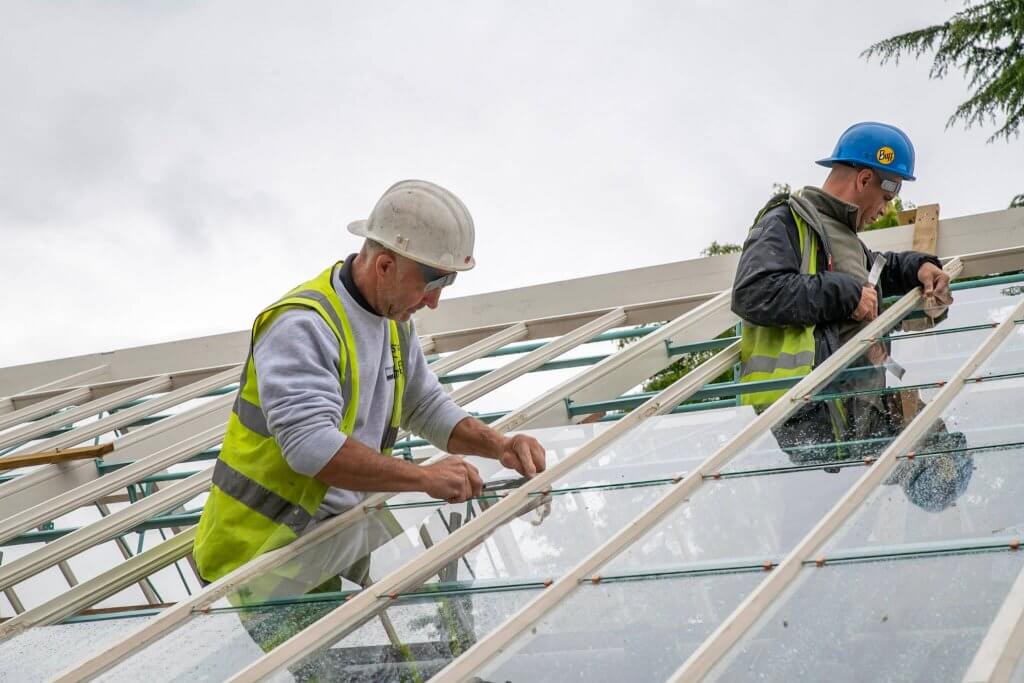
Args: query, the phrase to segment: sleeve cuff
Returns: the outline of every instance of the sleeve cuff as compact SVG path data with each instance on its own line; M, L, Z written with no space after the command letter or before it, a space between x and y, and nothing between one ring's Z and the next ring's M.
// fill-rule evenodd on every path
M424 428L420 435L440 450L447 450L451 434L457 424L467 417L470 417L468 413L452 401L448 401L446 405L439 408L434 416L428 422L429 426Z
M306 476L313 477L321 471L342 446L347 438L345 434L336 429L326 428L313 430L297 439L289 445L289 449L283 449L284 456L290 467L298 473Z

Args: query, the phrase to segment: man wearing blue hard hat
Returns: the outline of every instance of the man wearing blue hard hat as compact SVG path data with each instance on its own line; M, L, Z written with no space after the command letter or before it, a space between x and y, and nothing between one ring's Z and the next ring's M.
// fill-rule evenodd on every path
M852 125L841 135L831 156L816 163L831 169L821 188L809 187L773 197L759 213L744 244L733 287L732 308L744 321L741 348L741 382L798 377L808 373L879 315L882 296L903 294L920 285L930 303L940 308L950 305L949 278L934 255L910 251L885 253L882 271L870 277L877 255L861 241L857 233L885 212L887 204L898 196L903 182L914 180L915 151L909 137L897 127L883 123L865 122ZM773 433L794 462L820 461L865 456L864 448L836 447L837 442L868 442L868 448L878 449L903 420L898 399L879 394L848 399L810 402ZM831 394L884 388L887 348L876 344L860 361L860 371L844 373L826 390ZM784 393L784 389L745 394L741 400L761 411Z

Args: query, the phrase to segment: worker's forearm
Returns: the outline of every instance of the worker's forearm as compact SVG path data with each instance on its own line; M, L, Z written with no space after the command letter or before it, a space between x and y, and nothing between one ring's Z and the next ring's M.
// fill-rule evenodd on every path
M463 455L475 455L494 459L498 459L502 452L503 436L475 417L467 417L457 423L450 435L447 449L449 453Z
M383 455L352 437L348 437L342 446L315 477L319 481L334 487L355 491L399 492L409 491L423 491L425 486L423 469L402 459Z

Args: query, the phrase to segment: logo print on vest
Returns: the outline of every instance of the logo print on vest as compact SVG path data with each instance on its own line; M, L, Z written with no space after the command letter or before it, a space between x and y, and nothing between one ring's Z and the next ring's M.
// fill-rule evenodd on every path
M891 147L883 146L877 150L876 157L878 162L884 165L889 165L894 161L895 157L894 151Z

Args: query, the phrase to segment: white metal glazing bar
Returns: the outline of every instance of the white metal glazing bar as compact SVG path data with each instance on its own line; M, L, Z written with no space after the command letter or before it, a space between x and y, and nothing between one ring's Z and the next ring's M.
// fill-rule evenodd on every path
M74 387L74 382L89 378L106 371L110 366L104 364L74 373L18 393L0 399L0 416L19 409L18 403L23 402L26 397L31 394L55 388L89 388L87 387Z
M223 426L216 426L205 430L174 445L48 500L0 522L0 544L55 518L93 502L110 493L183 461L195 454L220 442L224 431ZM233 394L217 399L221 401L233 400Z
M495 630L480 640L438 674L438 681L464 680L486 663L494 660L511 640L542 617L574 591L582 579L592 576L596 571L688 499L703 484L704 478L720 471L721 467L764 434L770 427L786 418L798 409L803 398L812 394L829 382L833 376L862 353L874 338L882 334L914 307L919 298L919 290L915 290L894 304L881 316L864 328L835 353L777 400L722 447L676 484L662 497L570 571L552 584ZM959 262L946 266L953 277L960 271Z
M731 366L739 357L739 342L727 348L599 434L565 458L516 489L478 516L406 564L354 596L327 615L277 647L229 680L235 683L261 680L342 637L388 604L392 595L412 589L453 559L467 552L500 525L519 514L532 493L544 491L559 479L650 416L670 411L677 405Z
M734 322L736 318L728 309L731 292L725 291L640 340L527 403L493 425L497 431L505 433L528 424L546 411L557 408L568 397L600 383L610 392L620 392L638 384L653 372L666 366L672 361L667 352L666 341L677 339L678 335L715 334ZM313 546L366 516L367 512L391 498L393 494L381 493L369 496L363 504L321 524L289 545L257 557L206 587L196 594L159 614L98 654L85 658L61 675L61 681L78 681L90 679L109 669L128 656L155 641L190 617L194 611L210 604L230 593L253 577L278 567ZM447 456L440 454L422 464L429 464Z
M191 552L196 528L192 527L131 558L111 569L82 583L34 608L0 624L0 641L10 638L29 628L54 624L113 595L132 584L140 581L186 556Z
M624 308L617 308L563 336L555 339L514 361L505 365L454 391L451 396L454 401L460 405L465 405L550 360L574 348L607 330L625 323L627 317Z
M50 398L7 413L0 417L0 430L5 430L31 420L48 415L53 412L74 404L78 404L84 401L88 401L91 395L91 389L82 387L73 389Z
M237 366L202 380L196 381L128 409L110 415L93 423L81 426L66 433L46 440L37 445L36 450L40 451L66 447L75 445L123 426L129 425L138 420L191 399L200 397L216 389L237 381L239 370ZM171 375L151 381L164 380L169 383L173 381Z
M879 458L769 575L732 613L671 677L670 681L695 681L703 677L757 620L799 573L802 566L855 511L858 507L885 479L896 465L897 457L910 451L924 434L932 427L943 411L954 399L971 376L1013 330L1024 309L1023 300L1006 319L998 325L982 344L885 450Z
M0 589L12 586L63 560L98 544L112 539L137 526L142 522L151 518L205 492L210 486L213 467L208 468L170 486L104 518L64 536L0 568Z
M172 385L170 376L164 375L80 405L76 407L49 417L11 430L0 436L0 449L20 444L45 434L55 429L101 413L129 401L166 390ZM35 450L44 451L70 444L63 443L67 435L62 435L42 442ZM61 445L51 445L59 440ZM82 441L92 437L83 437Z
M528 329L525 323L519 322L485 338L467 346L431 364L430 368L436 375L441 376L485 356L489 353L509 344L526 338L528 334Z

